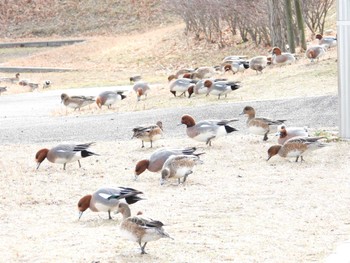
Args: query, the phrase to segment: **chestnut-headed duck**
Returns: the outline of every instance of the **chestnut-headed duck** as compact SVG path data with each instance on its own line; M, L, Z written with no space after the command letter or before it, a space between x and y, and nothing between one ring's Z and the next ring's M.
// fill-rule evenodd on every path
M246 122L249 132L259 135L264 135L263 141L269 140L267 134L271 132L273 132L271 128L272 125L275 129L279 125L283 124L286 120L272 120L267 118L259 117L260 118L255 117L256 112L254 108L250 106L246 106L240 114L240 115L244 115L248 117L247 122Z
M304 137L300 136L302 137L294 137L288 140L282 145L275 145L271 146L268 150L268 157L267 161L272 157L278 154L280 156L284 158L287 158L296 157L295 163L296 162L298 162L299 157L301 158L301 162L304 161L303 156L305 154L310 151L322 148L322 147L327 146L319 141L319 140L325 138L323 137Z
M226 98L227 96L227 94L231 92L240 88L241 86L237 83L239 82L231 81L217 81L207 80L204 82L204 86L207 88L207 92L206 95L208 96L209 94L218 96L218 98L219 100L221 95L225 95Z
M125 203L120 202L117 207L117 211L123 215L123 220L120 225L120 231L122 236L130 240L138 243L141 250L141 254L147 254L145 250L147 243L151 241L155 241L161 238L171 238L168 233L167 234L163 228L164 224L162 222L141 216L137 216L131 217L131 212L129 206Z
M186 114L181 117L181 124L185 124L187 128L186 127L186 132L189 137L197 141L206 142L207 145L211 146L211 141L218 138L238 130L228 125L231 122L238 121L238 119L220 120L203 120L196 123L194 118L187 114Z
M260 71L261 74L264 68L265 69L268 63L268 61L267 56L257 56L252 58L251 58L249 62L249 68L256 71L257 75Z
M249 68L249 61L244 60L240 59L241 60L227 61L222 64L222 66L224 73L230 71L234 74L238 73L239 72L243 72L247 69Z
M137 138L141 139L142 143L142 149L144 146L144 141L149 142L150 142L151 146L150 145L151 149L153 147L152 142L162 138L163 136L163 128L162 123L163 122L159 121L154 125L146 125L138 126L136 127L132 130L134 134L133 134L132 138Z
M284 124L278 126L276 135L280 136L279 137L278 140L278 144L282 145L288 140L291 138L299 136L306 137L308 137L309 136L308 131L306 127L286 127L286 125Z
M308 59L312 62L316 59L319 60L319 58L325 55L326 51L325 47L318 45L314 46L310 46L306 51L305 54Z
M134 84L133 89L135 92L137 96L137 101L140 101L142 95L143 96L147 97L148 92L150 91L150 87L149 87L148 83L139 81Z
M323 46L328 49L337 46L337 37L331 36L323 36L320 34L316 34L316 39L318 39L319 43L319 45Z
M169 156L174 155L198 155L195 153L196 149L195 147L189 148L168 148L164 147L153 152L148 159L144 159L137 162L134 172L135 176L135 180L137 180L139 175L143 173L146 169L151 172L157 172L161 171L162 168L164 163L168 158Z
M84 107L89 105L95 102L95 100L93 96L70 96L65 93L62 93L61 96L61 103L62 103L67 107L73 108L74 110L79 109L79 111L81 107Z
M2 93L7 91L7 87L6 86L4 87L0 87L0 97Z
M277 47L274 47L272 50L272 64L291 64L295 62L295 60L296 60L294 55L290 53L284 52L282 53L281 49Z
M115 103L126 98L126 96L122 94L124 92L112 91L106 91L101 93L100 93L96 99L96 103L100 109L103 105L104 105L108 107L109 108Z
M86 195L79 200L78 204L79 216L79 220L85 210L89 209L94 212L108 212L109 219L112 219L111 212L117 210L118 204L121 199L125 199L126 203L131 204L135 203L139 201L144 199L139 196L139 194L143 194L142 192L132 188L126 187L102 187L96 191L92 194Z
M178 184L180 184L180 179L183 178L182 182L183 184L186 180L188 175L193 173L193 169L196 164L200 164L203 162L199 159L199 155L171 155L165 162L162 168L161 173L161 182L160 180L161 185L165 183L165 181L166 181L171 178L178 179Z
M186 91L187 91L191 88L195 88L194 87L197 82L197 80L195 80L187 78L182 78L176 79L174 75L172 75L168 77L169 83L169 89L172 94L176 97L176 92L181 92L180 96L185 95Z
M19 82L20 73L16 73L15 76L16 77L0 77L0 82L15 83Z
M98 155L98 154L88 151L89 147L95 143L94 142L83 144L61 144L54 147L49 150L45 148L39 150L36 154L35 159L37 163L37 170L41 163L47 158L50 162L54 163L63 164L63 168L65 171L66 164L72 162L78 161L79 166L81 168L80 159L94 155Z

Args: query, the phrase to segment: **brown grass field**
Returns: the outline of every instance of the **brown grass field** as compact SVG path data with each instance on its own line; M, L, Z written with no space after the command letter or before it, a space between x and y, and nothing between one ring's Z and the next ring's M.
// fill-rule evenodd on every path
M0 161L2 191L0 195L1 240L0 258L5 262L226 262L322 262L341 243L347 240L350 229L349 208L349 143L345 141L333 141L326 147L305 157L304 164L276 157L266 162L268 146L275 143L275 137L264 143L260 137L237 133L214 141L211 148L186 138L165 138L154 143L154 149L141 149L139 140L97 142L93 149L102 156L85 158L80 169L76 163L68 164L65 172L62 167L45 161L39 170L35 170L34 155L40 146L31 144L1 144L2 155ZM293 65L286 67L269 67L260 76L249 70L242 74L225 76L242 82L243 88L219 101L214 97L196 97L190 100L173 98L167 89L166 76L181 67L217 64L226 55L230 55L229 50L200 50L204 47L181 41L183 25L176 25L137 35L113 37L92 37L82 44L51 49L33 50L25 57L12 58L2 64L10 66L33 66L70 67L78 70L70 73L21 74L26 78L38 81L49 79L53 82L53 89L115 85L127 85L131 75L140 73L145 80L155 84L147 99L137 103L134 93L129 94L130 98L118 104L118 111L136 111L168 107L172 108L208 104L325 95L335 95L337 91L337 75L336 50L331 50L318 63L311 63L302 57ZM78 222L77 201L83 196L104 185L119 185L133 187L144 192L146 199L132 206L132 214L142 210L144 215L163 221L165 229L175 240L165 239L147 244L148 255L140 255L137 244L120 237L118 227L121 215L113 215L114 220L108 220L107 214L87 211ZM156 148L194 145L207 153L203 157L204 164L197 166L184 185L177 185L173 182L162 187L159 183L160 175L148 172L141 175L139 181L134 181L133 171L136 161L148 157ZM104 109L100 111L94 106L76 113L68 110L68 114L105 114L112 111ZM20 93L26 91L14 85L7 94ZM62 107L51 113L53 117L66 115ZM322 127L336 135L338 127ZM195 50L187 56L185 51L189 48ZM58 143L53 138L48 147ZM252 56L252 50L246 50ZM38 92L47 92L39 88Z

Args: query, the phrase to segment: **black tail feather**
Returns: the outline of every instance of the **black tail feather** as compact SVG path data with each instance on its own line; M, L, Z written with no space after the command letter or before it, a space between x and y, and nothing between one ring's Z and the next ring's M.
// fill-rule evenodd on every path
M228 125L226 125L224 126L227 133L230 133L234 131L238 131L238 130Z
M100 155L86 150L82 150L84 151L81 151L81 155L83 158L88 157L94 155L98 156Z

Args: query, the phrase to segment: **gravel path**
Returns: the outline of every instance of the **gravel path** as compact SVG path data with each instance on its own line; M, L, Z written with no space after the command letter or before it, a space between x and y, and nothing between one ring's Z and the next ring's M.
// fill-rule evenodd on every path
M277 100L245 102L226 103L223 101L216 105L209 105L193 107L161 109L133 112L126 112L90 115L72 114L65 116L53 116L52 112L58 108L63 107L60 103L60 96L62 89L40 93L29 93L14 95L0 96L0 144L17 143L37 143L57 141L110 141L130 139L132 128L137 125L147 123L154 123L158 120L162 120L167 136L175 137L184 136L184 126L177 126L183 113L191 114L196 120L212 118L232 118L236 117L240 120L232 125L245 133L245 117L239 115L245 105L252 105L257 111L257 116L261 116L279 119L286 119L289 126L307 126L317 130L326 127L334 127L338 125L338 96L327 96L296 98ZM89 88L84 90L84 95L97 95L100 89ZM81 93L84 89L64 90L71 95Z

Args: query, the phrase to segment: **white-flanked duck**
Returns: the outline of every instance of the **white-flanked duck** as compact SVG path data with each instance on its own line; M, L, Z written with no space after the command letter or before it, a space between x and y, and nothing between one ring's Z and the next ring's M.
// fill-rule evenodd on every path
M112 211L116 211L119 203L121 199L125 199L126 203L130 204L134 204L138 201L143 200L139 195L144 193L135 189L128 187L102 187L96 191L92 194L86 195L79 200L78 204L79 216L79 220L85 210L89 209L94 212L108 212L109 219L112 219L111 214Z
M286 127L286 125L284 124L278 126L276 135L280 136L279 137L278 140L278 144L282 145L288 140L294 137L300 136L305 137L309 137L308 130L306 127Z
M239 83L235 81L217 81L207 80L204 82L204 86L207 87L207 97L209 94L217 96L219 100L222 95L226 95L224 96L227 97L227 94L231 92L240 88L241 87Z
M101 93L100 93L96 99L96 103L100 109L103 105L104 105L108 107L108 109L115 103L118 101L125 99L126 97L127 96L123 95L123 92L113 91L106 91Z
M295 60L296 60L294 55L290 53L286 52L282 52L280 48L278 47L274 47L272 50L272 64L281 64L279 65L287 64L291 64L295 62Z

